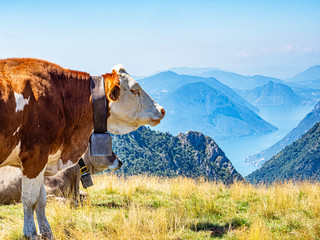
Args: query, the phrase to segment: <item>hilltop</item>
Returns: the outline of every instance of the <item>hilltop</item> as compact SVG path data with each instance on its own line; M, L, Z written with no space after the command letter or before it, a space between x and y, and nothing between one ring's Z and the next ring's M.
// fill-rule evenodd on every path
M256 105L284 105L282 106L298 105L302 103L303 99L294 93L292 89L284 84L280 83L276 83L270 80L268 83L260 87L257 87L251 90L238 91L238 93L250 103Z

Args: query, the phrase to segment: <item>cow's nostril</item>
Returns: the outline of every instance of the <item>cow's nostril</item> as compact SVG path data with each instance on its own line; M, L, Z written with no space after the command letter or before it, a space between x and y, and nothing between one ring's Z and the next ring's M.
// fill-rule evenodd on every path
M162 107L161 112L164 118L166 112Z

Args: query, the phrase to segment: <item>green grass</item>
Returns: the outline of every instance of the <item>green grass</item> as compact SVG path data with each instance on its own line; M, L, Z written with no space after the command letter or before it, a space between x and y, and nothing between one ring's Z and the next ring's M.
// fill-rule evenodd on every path
M174 240L185 239L320 239L320 184L307 182L277 184L267 187L263 185L255 186L239 182L228 186L218 183L186 178L166 178L142 176L136 176L125 178L112 175L102 175L94 178L94 186L87 190L91 198L80 207L74 209L68 204L63 204L53 201L49 202L46 209L47 215L56 239L170 239ZM0 239L22 239L23 217L21 204L16 205L0 206Z

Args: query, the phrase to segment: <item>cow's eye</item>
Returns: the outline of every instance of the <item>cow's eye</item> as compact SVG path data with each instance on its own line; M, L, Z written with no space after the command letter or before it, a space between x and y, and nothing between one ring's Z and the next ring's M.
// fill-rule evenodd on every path
M135 95L140 95L140 93L138 89L131 89L131 92Z

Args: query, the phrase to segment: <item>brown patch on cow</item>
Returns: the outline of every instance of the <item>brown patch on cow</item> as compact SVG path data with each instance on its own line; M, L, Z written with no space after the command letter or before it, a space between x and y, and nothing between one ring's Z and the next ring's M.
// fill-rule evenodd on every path
M46 61L34 59L6 59L0 61L0 150L0 164L12 165L4 162L16 146L20 143L21 150L19 156L23 170L23 174L30 178L34 178L42 171L48 160L48 156L57 152L62 145L61 159L64 164L70 161L76 163L86 149L90 135L93 129L92 118L92 107L90 99L91 96L89 84L90 75L87 73L69 70L52 63ZM22 110L16 111L16 105L15 94L22 94L24 99L29 99L28 104L26 104Z
M107 97L109 100L114 101L118 100L120 96L120 83L119 76L115 70L113 70L112 73L107 73L101 76L103 76L105 80L105 89Z

